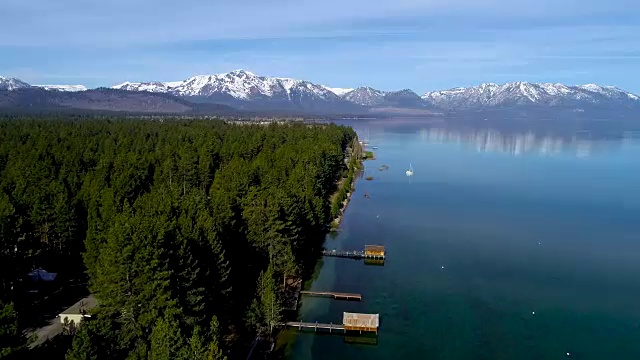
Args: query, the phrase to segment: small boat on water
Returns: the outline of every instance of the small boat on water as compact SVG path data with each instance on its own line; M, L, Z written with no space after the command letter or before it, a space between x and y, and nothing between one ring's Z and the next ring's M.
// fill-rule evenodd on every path
M411 177L409 176L413 176L414 172L411 164L410 162L410 166L408 170L406 170L406 176Z

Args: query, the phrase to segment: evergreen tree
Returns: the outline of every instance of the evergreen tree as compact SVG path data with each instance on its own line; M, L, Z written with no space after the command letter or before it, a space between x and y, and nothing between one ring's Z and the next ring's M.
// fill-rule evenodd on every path
M262 326L261 331L269 335L273 334L273 330L282 322L282 308L280 302L280 298L274 277L273 267L269 266L266 271L260 274L258 281L258 286L259 306L260 316L262 320Z
M5 304L0 300L0 359L9 359L15 356L25 348L26 342L18 326L18 317L16 312L12 303Z
M66 356L70 359L193 359L224 359L225 339L254 335L243 330L244 319L264 333L272 333L282 320L280 279L286 274L300 274L317 255L332 206L329 200L342 173L353 172L345 167L345 150L356 141L354 130L334 125L229 125L219 121L162 121L51 117L44 119L6 119L0 122L0 285L3 314L0 332L3 353L20 349L25 340L16 337L17 315L31 304L14 301L25 294L18 280L34 267L42 267L63 277L87 273L90 287L101 305L90 321L80 327ZM337 194L341 202L347 190Z
M186 359L188 354L185 353L185 340L182 335L177 320L169 316L164 317L159 319L153 328L150 339L150 343L149 360L163 360Z

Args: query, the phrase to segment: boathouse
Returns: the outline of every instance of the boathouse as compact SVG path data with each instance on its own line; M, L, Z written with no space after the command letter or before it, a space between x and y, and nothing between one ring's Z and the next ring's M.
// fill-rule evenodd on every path
M343 312L343 325L345 331L360 331L373 332L377 333L379 325L379 314L373 314L353 313Z
M365 245L365 252L364 250L365 257L380 257L384 258L385 256L385 248L384 246L376 245Z

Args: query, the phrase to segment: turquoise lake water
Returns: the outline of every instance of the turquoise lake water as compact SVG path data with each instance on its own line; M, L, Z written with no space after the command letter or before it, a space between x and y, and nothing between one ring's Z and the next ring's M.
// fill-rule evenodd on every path
M306 298L302 301L300 320L341 323L343 311L380 314L380 330L376 345L348 343L343 336L290 332L284 335L292 339L287 351L289 359L524 359L640 359L640 141L628 134L619 139L608 140L565 138L523 132L509 135L489 129L457 131L412 123L400 126L391 121L348 123L375 147L377 160L365 162L365 176L374 176L373 181L359 180L337 237L328 237L325 248L359 250L367 244L385 244L388 256L384 266L368 266L357 260L324 258L311 290L361 293L363 302L344 302L328 299ZM411 162L415 176L404 175ZM390 166L385 172L377 170L383 163Z

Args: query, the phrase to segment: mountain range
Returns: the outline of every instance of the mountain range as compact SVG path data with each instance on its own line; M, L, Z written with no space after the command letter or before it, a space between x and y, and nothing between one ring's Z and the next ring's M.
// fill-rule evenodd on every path
M491 83L483 84L479 86L467 88L456 88L448 90L430 92L423 95L421 99L434 106L446 109L462 109L513 106L524 105L535 105L548 107L559 106L571 106L578 108L585 106L609 105L624 106L640 106L640 97L612 86L601 86L592 84L572 86L556 83L540 83L514 82L501 85Z
M428 92L420 96L411 90L383 91L369 87L347 88L336 88L297 79L259 76L243 69L215 75L199 75L181 81L163 82L126 82L112 87L88 90L83 85L30 85L18 79L0 77L0 91L12 93L19 92L40 96L40 101L59 106L74 107L81 103L86 110L95 107L102 109L119 110L118 100L129 105L122 107L127 111L137 110L184 112L206 109L213 104L225 106L216 109L237 109L241 111L325 115L348 114L358 115L373 114L391 114L410 110L414 114L452 113L486 111L521 110L567 111L578 112L623 112L637 117L640 112L640 97L615 87L591 84L572 86L556 83L538 83L516 82L501 85L489 83L471 87ZM19 96L0 95L0 107L23 102L16 100ZM134 106L135 101L147 102ZM13 98L13 103L6 99Z

